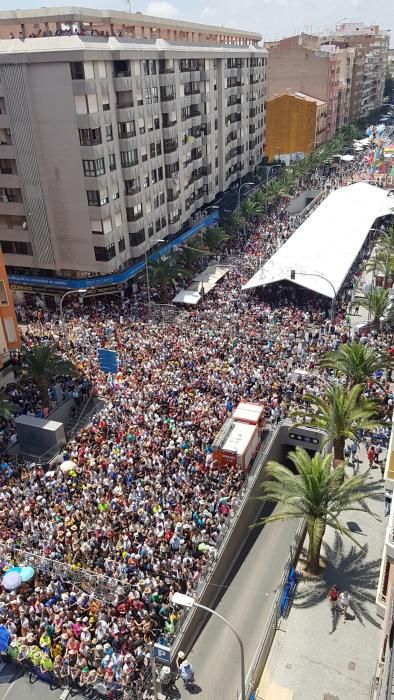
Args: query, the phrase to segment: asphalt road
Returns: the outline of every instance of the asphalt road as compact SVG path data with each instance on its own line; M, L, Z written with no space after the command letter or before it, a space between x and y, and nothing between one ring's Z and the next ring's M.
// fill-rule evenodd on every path
M284 521L270 524L261 529L252 530L240 561L235 562L232 575L223 590L224 594L215 610L231 622L243 640L245 652L245 664L246 674L250 667L271 611L274 596L282 575L284 566L298 525L298 521ZM241 697L240 690L240 652L238 643L234 635L222 621L211 615L189 656L195 672L196 682L201 689L198 697L208 700L236 700ZM182 692L182 698L191 696Z

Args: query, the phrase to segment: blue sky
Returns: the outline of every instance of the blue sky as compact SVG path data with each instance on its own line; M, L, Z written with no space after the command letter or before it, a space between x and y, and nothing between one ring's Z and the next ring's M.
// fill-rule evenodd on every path
M321 3L317 0L215 0L211 2L207 0L131 0L132 11L140 11L148 14L228 26L259 31L265 40L274 39L302 31L311 31L333 26L339 21L345 19L376 23L386 29L392 28L394 33L394 0L379 0L375 3L370 0L325 0ZM61 6L70 5L123 10L128 9L128 0L72 0L68 3L64 0L46 0L45 6ZM0 0L0 10L30 8L41 6L39 0ZM394 45L394 36L391 44Z

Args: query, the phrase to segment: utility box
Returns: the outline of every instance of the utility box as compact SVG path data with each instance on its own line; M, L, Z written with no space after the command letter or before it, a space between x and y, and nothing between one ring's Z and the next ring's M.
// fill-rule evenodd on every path
M22 453L39 457L41 455L56 448L61 449L66 443L65 431L63 423L43 418L27 415L21 415L16 418L15 423L20 450Z

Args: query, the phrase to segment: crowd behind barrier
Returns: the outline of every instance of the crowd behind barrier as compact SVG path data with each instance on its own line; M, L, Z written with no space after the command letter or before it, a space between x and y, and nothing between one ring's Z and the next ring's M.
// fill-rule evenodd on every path
M71 356L79 372L78 378L64 380L91 387L92 392L108 399L104 409L68 443L61 459L75 461L75 469L64 475L57 464L43 465L32 462L10 463L0 473L0 540L6 553L18 548L77 571L116 579L127 595L116 592L110 601L68 576L59 576L57 570L37 565L35 578L16 590L0 593L0 622L11 632L10 648L37 648L56 673L81 685L115 684L118 693L140 692L149 674L151 647L158 640L171 643L181 612L171 601L175 591L193 595L210 567L239 501L248 474L241 470L222 470L213 458L211 442L240 399L262 403L267 423L276 426L294 407L305 407L305 392L324 393L326 372L298 383L293 376L297 366L313 372L320 356L350 340L348 305L364 258L371 252L372 235L356 262L338 301L333 325L325 302L287 288L265 293L263 299L240 291L258 261L266 261L291 232L283 199L269 209L269 216L249 225L236 242L225 241L219 254L222 263L230 256L248 264L233 265L229 274L181 323L160 323L148 317L144 290L130 298L72 301L65 310ZM67 356L58 312L41 307L17 310L23 318L25 346L48 340ZM384 416L382 432L373 439L384 444L389 434L393 396L385 376L379 384L369 384L364 393L382 400ZM97 364L98 347L118 350L122 361L116 376L102 374ZM392 334L382 331L370 331L359 342L393 352ZM338 174L323 182L315 175L304 179L303 187L321 184L327 193L341 183ZM9 388L10 395L35 407L34 386L20 391L17 383ZM348 182L363 168L361 161L347 171ZM159 303L165 302L162 291L152 288L152 298ZM5 554L1 563L4 571L16 558Z

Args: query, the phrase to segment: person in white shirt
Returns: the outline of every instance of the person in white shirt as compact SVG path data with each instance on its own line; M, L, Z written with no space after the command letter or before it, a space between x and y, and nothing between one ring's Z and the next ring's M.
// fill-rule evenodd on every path
M347 609L349 605L350 601L350 597L347 591L342 591L344 592L341 592L338 598L338 603L340 607L341 611L341 614L343 614L343 621L345 624L346 620L346 617Z

